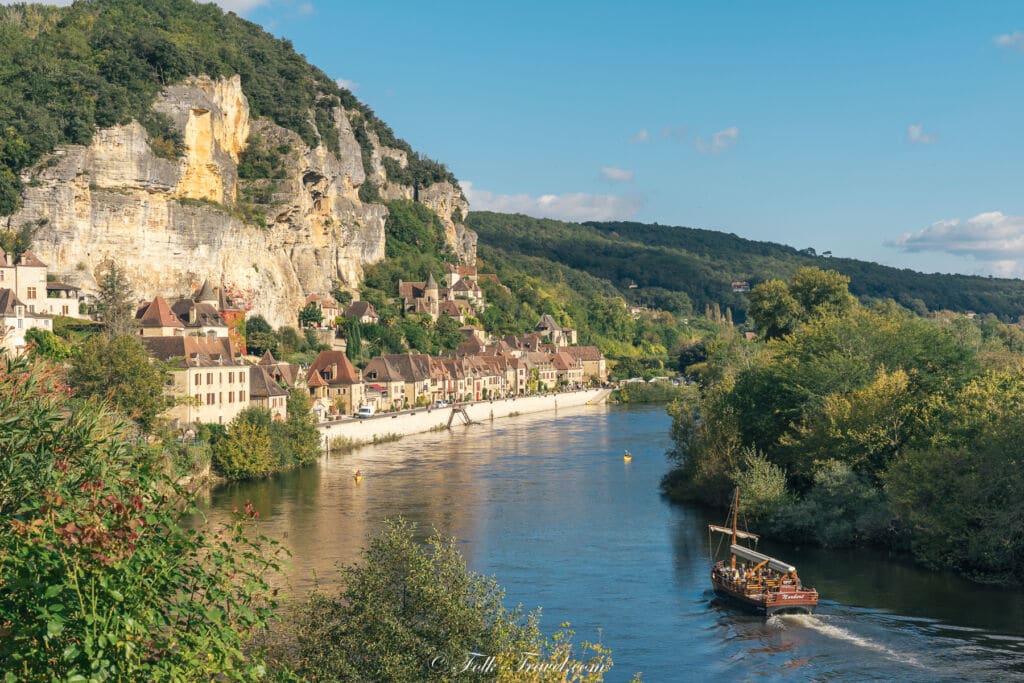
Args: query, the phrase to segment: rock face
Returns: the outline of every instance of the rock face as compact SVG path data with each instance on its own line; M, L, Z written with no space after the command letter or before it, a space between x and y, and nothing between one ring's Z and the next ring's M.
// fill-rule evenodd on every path
M24 176L23 208L5 221L13 229L30 222L38 225L32 249L63 280L91 290L108 260L124 268L139 299L187 294L196 283L210 278L274 325L294 324L307 294L329 292L336 283L355 288L363 278L363 267L384 258L386 206L360 202L357 190L366 180L360 148L345 112L337 106L332 114L338 133L338 155L322 144L310 149L297 134L264 119L250 119L248 103L237 76L218 80L200 77L164 89L153 108L167 115L184 137L185 154L174 161L158 157L151 150L145 129L136 122L97 131L90 146L62 146ZM421 190L418 199L442 216L452 248L469 264L475 261L475 235L460 224L469 207L459 189L446 182ZM260 143L281 151L282 167L275 179L239 180L238 157L258 135ZM413 198L413 189L388 182L381 158L390 157L402 164L406 158L375 143L372 156L374 174L385 198Z

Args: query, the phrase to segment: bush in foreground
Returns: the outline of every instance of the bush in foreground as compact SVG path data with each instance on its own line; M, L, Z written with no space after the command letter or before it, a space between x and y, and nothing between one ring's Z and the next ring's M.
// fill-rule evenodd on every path
M416 542L414 526L400 520L388 522L363 553L363 564L342 569L343 587L335 597L315 591L301 611L298 641L299 671L314 681L446 681L466 680L599 682L612 663L609 651L598 645L583 643L581 648L592 656L585 661L574 660L570 633L564 630L549 641L540 634L538 612L524 613L520 607L508 611L503 605L504 593L493 579L469 571L453 540L434 534L424 546Z
M242 651L250 635L266 626L274 607L264 576L277 566L265 553L262 539L247 540L242 518L215 536L184 528L181 521L192 511L188 498L163 474L163 463L128 426L92 401L74 402L54 371L22 359L0 361L0 669L8 680L254 680L265 675L261 657Z

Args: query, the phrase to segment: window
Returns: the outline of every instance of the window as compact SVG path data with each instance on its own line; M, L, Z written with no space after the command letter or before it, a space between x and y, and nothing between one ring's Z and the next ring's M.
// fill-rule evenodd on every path
M65 316L69 316L69 306L67 305L62 305L62 310L61 314Z
M208 372L207 374L206 372L206 382L209 386L213 384L213 374L212 372Z
M244 384L245 380L245 373L243 372L239 372L239 383Z
M26 298L33 299L37 298L37 291L36 287L27 287L26 294Z
M245 400L245 392L243 391L239 391L239 400L240 402L244 402Z
M201 374L197 373L194 378L194 382L195 386L201 386L202 382L202 379Z
M207 399L206 401L207 405L213 405L214 403L215 395L212 393L207 393Z
M228 400L229 403L233 403L234 401L234 393L232 392L228 392L229 399Z
M229 383L234 383L234 373L229 373L228 375L229 379Z

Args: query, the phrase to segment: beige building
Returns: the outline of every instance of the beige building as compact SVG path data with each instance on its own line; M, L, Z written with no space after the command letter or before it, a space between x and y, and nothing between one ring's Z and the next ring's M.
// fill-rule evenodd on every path
M599 348L595 346L571 346L565 348L564 351L582 362L582 367L584 380L590 381L592 379L602 383L607 381L608 375L606 361Z
M25 306L28 313L48 314L49 310L47 300L46 275L47 267L30 251L24 252L15 264L13 257L0 249L0 288L11 289L19 301Z
M30 311L28 306L18 298L12 289L0 288L0 356L5 352L12 355L20 355L24 350L27 344L25 336L28 330L33 328L52 331L52 319L49 315Z
M183 428L196 422L226 424L249 406L250 394L249 367L233 354L229 339L190 336L154 337L143 336L140 340L153 358L173 364L172 382L165 392L176 400L176 405L164 413L175 428Z
M249 366L249 378L250 406L267 410L275 421L282 421L287 419L287 404L288 392L277 383L270 375L264 365Z
M344 415L352 415L365 401L365 392L362 374L351 363L343 351L329 350L320 352L307 371L307 383L311 397L330 413L336 411Z

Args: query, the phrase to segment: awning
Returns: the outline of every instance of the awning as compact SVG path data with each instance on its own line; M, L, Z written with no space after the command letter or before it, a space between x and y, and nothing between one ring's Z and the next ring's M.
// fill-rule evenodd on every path
M795 572L797 568L782 561L752 550L744 546L736 545L731 545L730 550L734 555L755 563L759 563L766 562L768 567L774 571L784 573Z

